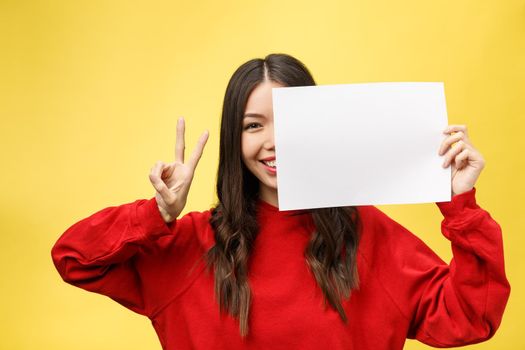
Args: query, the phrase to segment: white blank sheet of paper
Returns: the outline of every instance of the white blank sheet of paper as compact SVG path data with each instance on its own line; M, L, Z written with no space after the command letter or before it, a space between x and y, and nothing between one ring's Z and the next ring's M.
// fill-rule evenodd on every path
M451 197L451 170L442 168L443 158L438 155L439 146L445 137L443 132L448 124L443 83L426 82L422 83L376 83L276 88L272 89L279 209L284 210L360 205L416 203L449 201Z

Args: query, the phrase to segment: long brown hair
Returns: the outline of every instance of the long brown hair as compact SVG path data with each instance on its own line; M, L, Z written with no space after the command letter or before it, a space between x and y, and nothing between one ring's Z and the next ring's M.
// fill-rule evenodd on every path
M240 334L244 337L248 332L248 321L251 298L247 268L251 250L257 235L256 205L259 188L258 179L247 169L242 160L241 149L242 122L248 98L256 86L265 80L275 81L285 86L308 86L315 85L315 81L306 67L299 61L291 56L283 54L272 54L262 59L253 59L240 66L234 73L227 87L223 105L220 138L220 149L217 185L218 205L213 209L210 222L215 231L215 244L206 255L208 267L214 269L215 294L221 312L225 311L239 320ZM356 253L359 239L357 226L358 222L357 210L353 207L309 209L316 227L305 253L306 261L324 295L326 302L337 311L344 322L348 321L340 299L349 299L352 290L358 288L358 278L356 260Z

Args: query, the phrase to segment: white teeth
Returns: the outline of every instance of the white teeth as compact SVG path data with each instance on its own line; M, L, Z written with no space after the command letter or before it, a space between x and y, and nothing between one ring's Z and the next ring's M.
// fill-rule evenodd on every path
M263 161L264 164L270 167L275 168L276 166L275 160L271 160L273 161Z

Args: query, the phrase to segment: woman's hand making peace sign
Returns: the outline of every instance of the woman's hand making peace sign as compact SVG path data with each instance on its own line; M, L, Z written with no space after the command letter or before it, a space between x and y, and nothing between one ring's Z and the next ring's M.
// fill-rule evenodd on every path
M155 196L159 210L165 222L169 223L175 220L182 211L186 203L189 190L197 164L200 159L209 134L206 130L198 140L197 145L188 161L184 163L185 142L184 138L185 130L185 123L183 118L179 118L177 125L177 130L175 150L175 161L172 163L166 163L158 161L150 171L149 178L156 191Z
M482 156L473 146L468 138L466 125L450 125L444 130L444 134L448 135L443 141L439 150L439 155L444 155L444 160L443 167L447 167L452 164L452 195L460 194L468 191L472 189L481 172L485 165L485 161Z

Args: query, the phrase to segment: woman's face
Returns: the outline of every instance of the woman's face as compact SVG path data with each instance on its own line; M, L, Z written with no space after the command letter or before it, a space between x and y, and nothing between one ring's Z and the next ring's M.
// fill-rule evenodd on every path
M264 81L253 90L248 99L244 115L242 137L241 136L242 158L244 163L249 170L256 176L260 183L260 196L262 199L269 200L268 196L276 198L277 188L275 157L274 130L274 124L272 98L272 88L277 87L284 87L281 84L270 81Z

